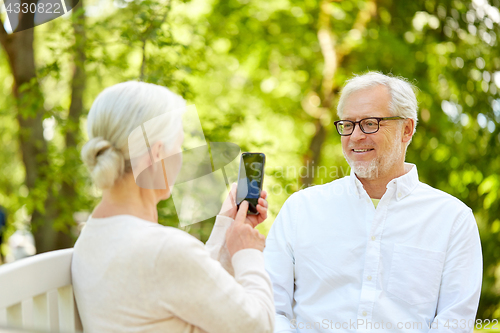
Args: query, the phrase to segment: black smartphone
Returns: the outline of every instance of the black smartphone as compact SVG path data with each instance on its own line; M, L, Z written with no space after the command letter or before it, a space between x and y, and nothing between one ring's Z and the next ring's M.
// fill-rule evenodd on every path
M236 198L238 209L241 202L245 200L249 202L248 215L258 215L259 213L256 208L262 191L264 175L265 155L262 153L254 153L244 152L241 157L238 176L238 182Z

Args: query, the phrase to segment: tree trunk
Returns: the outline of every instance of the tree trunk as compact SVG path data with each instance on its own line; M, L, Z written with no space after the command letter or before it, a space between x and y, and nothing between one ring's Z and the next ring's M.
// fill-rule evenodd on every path
M28 13L20 17L20 21L15 33L8 35L4 29L2 21L0 24L0 42L6 52L14 79L13 91L17 104L17 118L19 125L19 132L18 139L26 174L25 182L30 192L31 197L34 202L42 202L42 204L34 205L31 222L38 253L54 249L56 234L52 227L53 218L57 216L56 201L53 197L49 181L49 162L47 152L47 143L43 136L44 99L37 80L33 46L34 36L34 30L27 28L33 22L34 14Z
M320 165L321 151L327 136L327 129L320 119L327 113L333 113L332 109L335 96L339 90L335 85L334 81L334 77L338 68L342 65L342 62L352 49L352 44L337 45L335 36L331 30L330 23L331 15L330 11L329 0L323 0L320 5L318 21L318 38L324 61L324 65L321 82L321 93L318 94L322 102L318 112L307 112L318 116L315 122L316 129L309 145L308 150L303 156L303 162L307 169L307 176L301 179L303 186L308 187L313 184L315 172L314 168ZM353 28L363 32L366 28L367 24L376 13L376 0L371 0L366 3L365 8L360 10L354 23ZM331 119L333 115L329 114L326 118Z

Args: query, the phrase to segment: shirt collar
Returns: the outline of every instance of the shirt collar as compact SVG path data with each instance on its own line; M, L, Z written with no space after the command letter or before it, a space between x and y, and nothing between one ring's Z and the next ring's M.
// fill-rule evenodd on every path
M397 201L403 199L413 191L417 185L419 181L417 169L416 165L409 163L404 162L406 172L405 174L390 181L387 185L387 189L396 187L396 193L395 197ZM350 176L351 186L356 188L356 193L359 199L365 190L361 182L357 177L354 172L352 168L351 169Z

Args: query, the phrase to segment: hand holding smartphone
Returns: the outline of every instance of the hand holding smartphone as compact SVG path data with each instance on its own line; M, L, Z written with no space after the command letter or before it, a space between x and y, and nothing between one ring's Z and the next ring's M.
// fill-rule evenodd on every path
M258 225L266 220L268 207L267 196L267 192L262 190L265 158L264 154L253 160L250 158L252 153L245 153L240 160L239 178L238 183L233 183L229 194L224 202L218 215L226 216L235 219L238 212L237 210L243 201L253 202L253 211L257 211L258 214L249 214L250 208L245 208L245 223L251 225L253 229ZM251 180L247 176L246 168L254 172L254 182L252 184L253 187L256 183L260 183L259 187L260 196L257 198L250 198L248 194L250 193L249 189ZM250 164L256 162L261 163L260 165L256 164L252 165ZM255 188L252 191L257 192ZM247 165L245 168L245 161ZM254 170L251 169L253 166Z

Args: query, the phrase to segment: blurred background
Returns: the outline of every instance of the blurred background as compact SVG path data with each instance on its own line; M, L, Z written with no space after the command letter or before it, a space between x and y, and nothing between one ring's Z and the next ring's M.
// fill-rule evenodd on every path
M264 187L269 193L270 217L259 229L266 235L285 200L294 192L309 186L326 183L349 174L350 170L343 157L339 137L333 125L340 90L347 78L372 70L404 77L418 87L419 123L406 160L417 165L420 180L459 198L474 211L481 235L484 260L484 279L478 318L500 318L500 48L500 0L448 1L423 0L407 1L384 0L330 1L306 0L171 0L80 0L70 13L31 29L20 31L24 23L7 20L6 6L1 5L0 44L0 225L3 234L2 257L11 260L36 252L29 238L33 234L37 253L72 246L78 234L79 223L85 221L100 197L80 160L79 153L86 140L86 116L94 98L106 87L127 80L141 80L166 86L196 105L207 141L237 143L244 151L265 152L267 159ZM170 199L159 204L159 219L161 224L178 227L174 205ZM209 237L214 219L183 228L203 241Z

